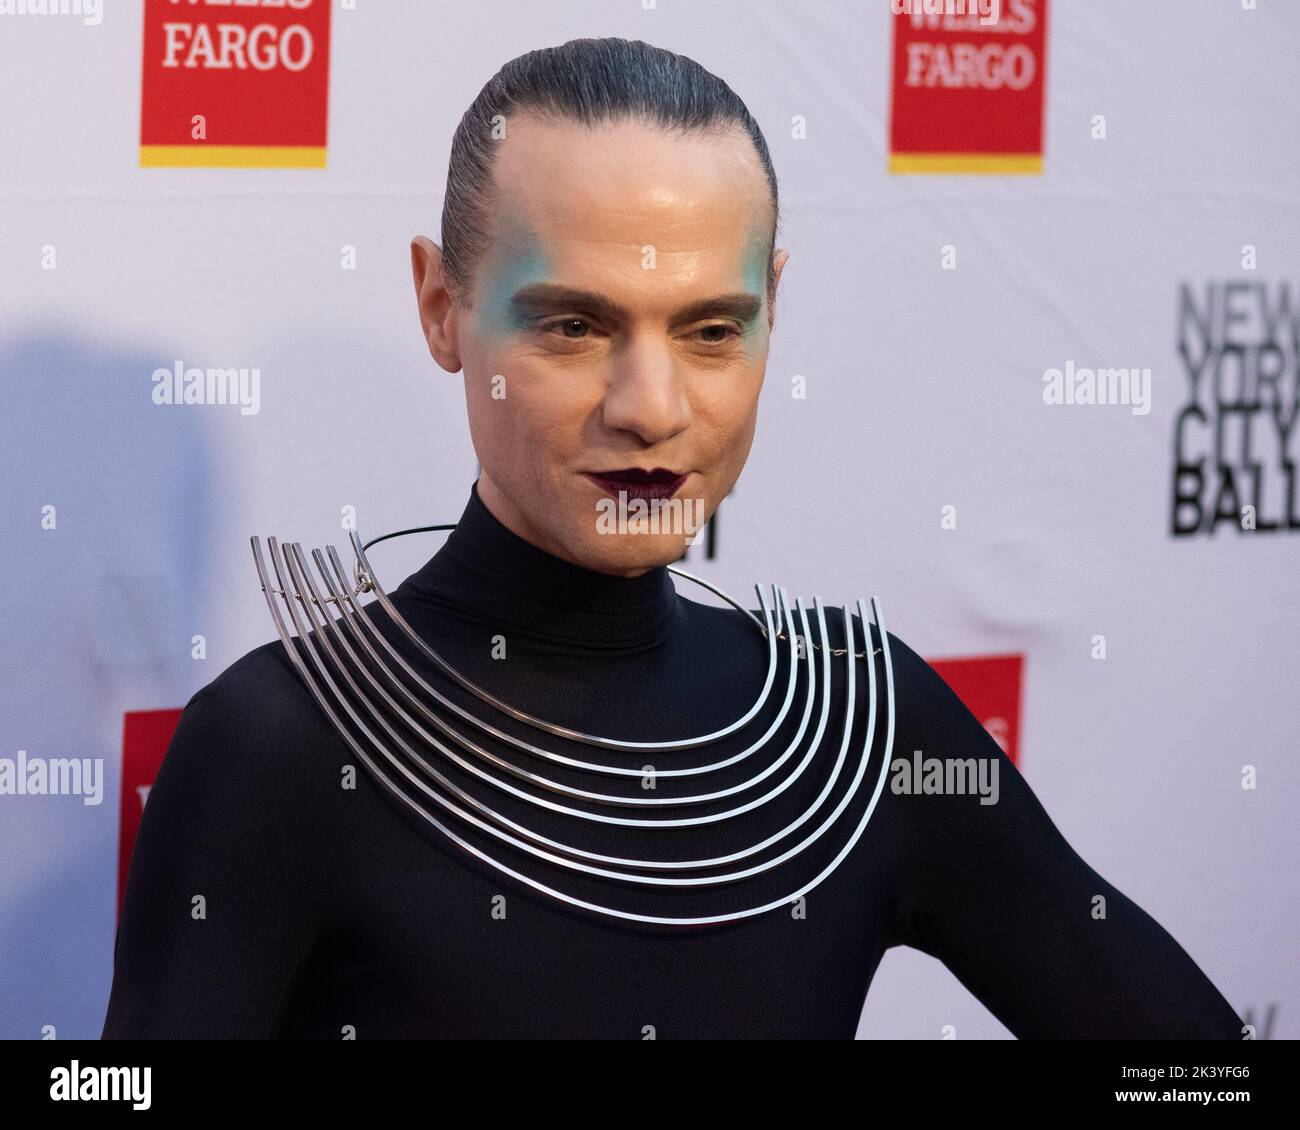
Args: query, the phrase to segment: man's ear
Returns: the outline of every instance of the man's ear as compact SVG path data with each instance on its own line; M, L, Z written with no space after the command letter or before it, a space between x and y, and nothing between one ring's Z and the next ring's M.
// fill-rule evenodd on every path
M779 285L781 273L790 254L787 249L777 249L774 255L774 278L768 308L769 333L773 327L775 318L775 300Z
M425 236L415 236L411 243L411 261L419 315L425 339L432 357L446 371L453 373L461 370L457 329L458 311L446 283L441 249Z

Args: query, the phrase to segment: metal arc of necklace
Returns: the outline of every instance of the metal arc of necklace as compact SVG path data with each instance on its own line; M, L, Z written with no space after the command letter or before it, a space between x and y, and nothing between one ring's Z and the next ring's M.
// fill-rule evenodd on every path
M863 599L856 602L865 650L856 652L854 627L847 606L843 610L845 648L831 647L820 597L813 598L820 642L814 642L805 607L795 600L802 631L797 637L785 589L772 585L775 621L760 587L756 585L763 621L710 582L670 565L667 571L708 589L755 623L768 641L766 681L753 705L739 719L713 733L671 741L637 742L587 734L537 718L515 708L462 675L409 626L378 581L365 551L379 542L407 534L454 529L454 524L396 531L365 543L352 531L355 585L349 581L334 546L313 550L314 574L299 544L267 539L275 585L271 581L258 537L251 538L255 566L275 627L294 669L338 733L376 781L461 848L498 871L558 901L607 918L664 926L712 925L744 920L796 902L833 872L861 838L880 797L892 754L896 711L892 661L879 600L870 600L881 646L873 650ZM447 779L378 709L381 702L424 745L491 786L532 805L586 821L654 829L718 823L762 806L798 781L821 745L829 716L831 656L845 656L846 686L842 736L835 764L819 795L795 820L771 836L731 854L703 860L638 860L600 854L555 841L495 810ZM635 913L578 898L506 865L447 826L398 784L366 751L367 744L413 787L451 815L535 859L595 877L662 888L722 885L753 877L796 857L830 828L859 793L874 744L878 696L875 657L884 657L885 746L874 790L855 829L828 866L788 896L746 909L708 916L670 917ZM764 734L740 753L711 764L671 770L638 769L580 761L511 736L443 696L403 658L355 599L367 591L407 641L442 671L496 711L570 743L631 752L682 750L712 744L745 728L770 697L778 667L778 638L789 642L785 701ZM733 765L765 747L790 711L797 683L796 637L807 661L805 703L798 730L782 755L754 777L725 789L686 797L636 798L588 792L528 771L491 752L456 729L420 695L426 696L465 723L534 757L596 774L653 778L700 775ZM820 719L803 760L781 783L740 806L712 814L660 820L621 816L573 808L523 790L493 775L484 764L542 790L613 808L686 807L721 799L752 789L791 759L805 735L818 689L813 650L822 652ZM785 839L813 818L840 780L854 730L858 660L865 660L867 728L852 780L831 812L799 842L766 861L729 873L678 878L634 873L718 868L745 859ZM469 762L434 736L390 693L390 687L423 718L484 765ZM393 752L390 743L448 795L436 790ZM377 722L388 737L377 735L366 719Z

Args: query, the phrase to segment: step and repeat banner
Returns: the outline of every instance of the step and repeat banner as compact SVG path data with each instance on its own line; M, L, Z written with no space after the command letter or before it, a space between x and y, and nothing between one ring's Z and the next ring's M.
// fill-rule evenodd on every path
M621 35L689 55L731 84L764 129L780 183L785 267L755 445L745 472L688 558L690 568L735 593L768 576L832 603L877 593L893 630L932 662L1017 764L1073 847L1177 938L1262 1038L1299 1035L1296 895L1300 598L1300 193L1293 69L1300 6L1279 0L986 0L809 0L557 0L549 4L355 0L0 1L0 62L9 102L0 122L0 459L4 652L0 726L0 1038L98 1037L111 981L114 929L136 828L180 710L193 693L273 633L248 550L253 533L321 544L458 518L476 473L460 381L428 360L410 287L409 239L438 233L451 133L480 88L507 59L575 37ZM862 1011L863 1037L1007 1037L1007 1031L933 958L900 948L887 952ZM390 590L440 544L428 536L389 543L379 552Z

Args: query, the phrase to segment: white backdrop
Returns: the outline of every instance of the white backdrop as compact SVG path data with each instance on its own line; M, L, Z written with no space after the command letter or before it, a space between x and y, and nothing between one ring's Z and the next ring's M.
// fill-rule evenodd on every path
M637 37L691 56L729 81L766 131L782 189L787 265L754 454L720 521L719 559L693 566L734 592L765 576L832 602L878 593L892 629L928 658L1022 651L1026 655L1020 766L1073 847L1173 933L1236 1007L1279 1036L1297 1036L1297 568L1300 532L1170 536L1173 422L1189 391L1178 347L1178 287L1241 280L1300 293L1300 168L1294 71L1300 4L1263 0L1250 12L1234 0L1054 0L1048 34L1046 169L1040 178L888 176L889 15L886 0L803 2L553 0L549 4L368 0L333 14L328 169L318 170L140 169L141 6L110 0L99 27L66 17L1 16L0 337L3 622L0 757L103 757L105 803L88 807L77 798L0 796L0 1037L98 1036L112 972L122 712L175 706L272 633L247 550L251 533L336 541L341 507L355 505L362 535L458 518L475 471L459 381L431 364L417 328L406 244L417 231L437 237L450 136L462 112L498 66L519 53L586 34ZM868 997L860 1032L869 1038L1008 1035L935 959L899 948L887 954ZM176 363L260 368L261 412L151 404L151 373ZM1044 405L1043 372L1067 364L1151 368L1153 409ZM408 538L383 550L390 589L437 544ZM1277 489L1282 455L1262 429L1254 444ZM790 399L791 375L807 376L808 400ZM339 269L342 245L357 247L357 270ZM207 637L207 659L189 657L193 634ZM957 270L941 270L942 246L957 248ZM1107 140L1092 139L1093 115L1107 115ZM1242 271L1244 244L1257 247L1258 269ZM57 506L57 530L40 528L45 505ZM807 139L790 137L794 114L807 118ZM958 528L941 529L941 507L952 505ZM1100 633L1109 658L1090 658Z

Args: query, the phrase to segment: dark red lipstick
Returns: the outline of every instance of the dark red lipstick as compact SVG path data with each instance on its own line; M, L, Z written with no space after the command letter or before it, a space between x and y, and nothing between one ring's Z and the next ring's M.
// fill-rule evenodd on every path
M687 474L675 472L664 468L649 470L637 468L625 468L613 470L603 470L599 472L587 472L586 476L598 486L616 499L624 492L629 502L638 499L646 500L671 498L687 479Z

